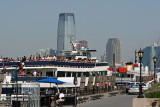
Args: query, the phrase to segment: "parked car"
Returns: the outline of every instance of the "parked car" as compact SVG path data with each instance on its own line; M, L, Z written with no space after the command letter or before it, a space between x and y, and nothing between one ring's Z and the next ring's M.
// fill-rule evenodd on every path
M126 93L128 93L128 89L134 85L139 85L139 82L129 82L126 87Z
M133 94L137 93L138 94L140 90L139 83L135 83L135 84L130 86L128 89L128 94ZM147 90L148 89L148 85L147 85L144 83L142 83L142 93L143 91L143 90Z
M128 93L128 89L134 85L139 85L141 83L137 82L129 82L127 86L126 87L126 93ZM142 90L147 90L149 87L147 83L148 83L148 81L145 85L145 83L142 83ZM149 83L150 83L151 82L149 82Z
M138 94L140 90L139 85L135 85L131 86L128 90L128 94Z

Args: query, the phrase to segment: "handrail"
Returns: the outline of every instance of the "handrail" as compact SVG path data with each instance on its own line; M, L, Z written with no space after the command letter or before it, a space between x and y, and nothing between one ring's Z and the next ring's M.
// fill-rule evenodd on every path
M91 67L95 66L95 63L80 63L70 62L66 62L52 61L27 61L23 63L25 64L23 65L29 66L44 65L52 65L67 66L86 66ZM7 66L19 66L20 62L2 62L4 63L0 63L0 67Z

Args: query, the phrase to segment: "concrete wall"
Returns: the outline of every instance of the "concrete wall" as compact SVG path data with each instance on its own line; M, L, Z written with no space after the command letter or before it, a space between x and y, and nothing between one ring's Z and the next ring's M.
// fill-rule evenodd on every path
M133 107L160 107L160 98L134 98L133 101Z

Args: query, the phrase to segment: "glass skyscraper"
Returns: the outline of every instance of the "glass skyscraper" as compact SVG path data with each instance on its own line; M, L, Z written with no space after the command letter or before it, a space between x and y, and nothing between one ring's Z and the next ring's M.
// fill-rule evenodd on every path
M154 68L153 57L156 56L157 57L157 61L156 65L158 65L155 67L159 68L160 66L160 46L156 45L158 44L153 43L153 45L149 46L147 46L147 47L143 49L144 53L142 61L143 61L143 65L146 66L148 66L149 70L149 74L152 74L154 70Z
M113 54L115 54L115 63L117 64L121 64L121 44L119 39L117 38L110 38L107 43L106 46L106 61L110 64L108 65L113 65Z
M65 51L72 51L72 44L70 42L70 38L73 42L74 44L76 41L76 36L75 25L75 21L74 14L72 13L62 13L60 14L59 15L58 27L57 32L57 49L58 53L64 50Z

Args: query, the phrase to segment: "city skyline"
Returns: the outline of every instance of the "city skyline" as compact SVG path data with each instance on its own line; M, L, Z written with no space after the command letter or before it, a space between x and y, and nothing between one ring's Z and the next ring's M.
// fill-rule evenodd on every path
M58 0L52 1L44 1L40 0L30 1L32 0L24 1L16 0L12 1L0 1L0 12L1 16L0 21L0 49L0 53L5 57L11 57L30 56L31 54L35 54L38 49L42 49L51 48L56 49L57 45L57 35L58 15L61 13L74 13L76 21L76 40L86 39L90 42L89 49L96 49L98 53L94 53L93 56L97 56L100 60L100 56L104 54L105 50L106 43L109 38L119 38L121 42L122 46L122 61L134 61L134 51L149 46L154 42L158 42L160 35L160 5L159 7L160 1L157 0L153 1L149 1L144 0L140 1L137 0L133 1L128 1L124 0L120 1L116 0L110 1L103 0L100 2L95 0L89 1L73 1L75 0L67 1L63 0L59 1Z

